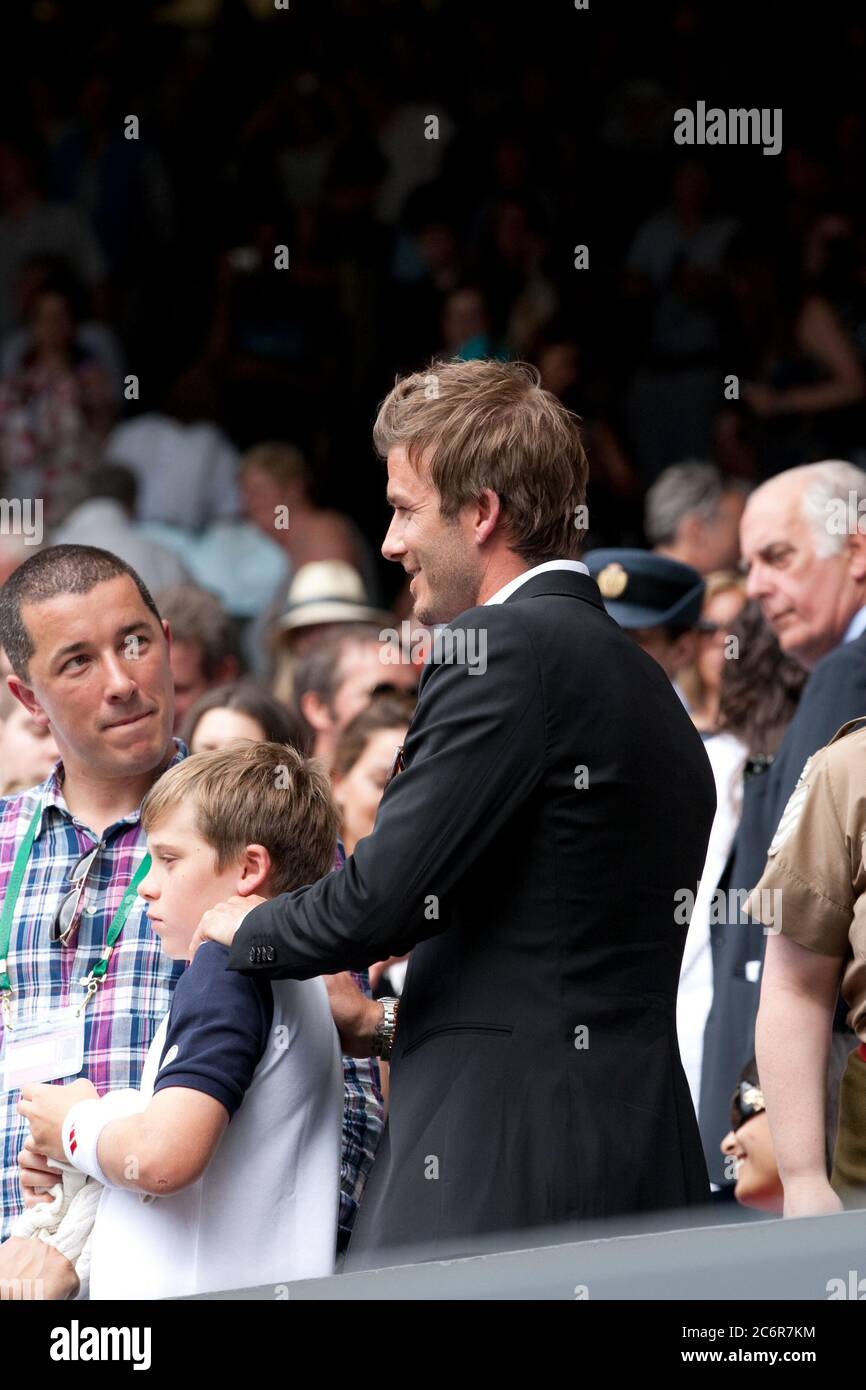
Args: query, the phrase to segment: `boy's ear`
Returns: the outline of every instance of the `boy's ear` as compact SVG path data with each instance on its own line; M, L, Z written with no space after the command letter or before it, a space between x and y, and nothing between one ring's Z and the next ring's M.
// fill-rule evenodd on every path
M49 720L38 699L30 687L16 675L10 673L6 678L7 687L11 693L28 712L40 728L49 728Z
M270 875L272 860L268 850L260 844L248 844L245 849L241 858L237 887L238 896L247 896L260 893Z

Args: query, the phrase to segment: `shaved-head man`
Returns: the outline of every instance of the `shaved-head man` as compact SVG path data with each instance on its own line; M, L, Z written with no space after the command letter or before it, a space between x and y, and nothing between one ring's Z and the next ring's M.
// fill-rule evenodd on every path
M726 892L729 920L713 927L714 998L706 1028L700 1098L700 1124L711 1178L721 1186L732 1185L718 1148L727 1129L730 1098L742 1068L754 1052L754 1031L766 934L762 925L750 922L736 906L761 879L774 835L808 759L848 721L866 714L866 472L846 462L828 461L791 469L770 479L749 496L741 523L740 540L749 596L757 600L782 649L810 670L799 707L771 766L756 765L745 778L742 817L729 863L719 886ZM843 1025L834 1035L828 1079L830 1128L834 1123L833 1095L847 1056L857 1041Z

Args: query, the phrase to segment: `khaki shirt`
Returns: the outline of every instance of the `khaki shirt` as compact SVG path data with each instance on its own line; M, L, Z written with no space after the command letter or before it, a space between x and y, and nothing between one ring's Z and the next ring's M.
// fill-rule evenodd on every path
M765 872L744 906L751 917L806 948L844 962L841 993L849 1007L848 1023L861 1041L866 1041L866 865L863 846L866 839L866 729L863 718L846 723L828 744L809 759L784 812L769 850Z

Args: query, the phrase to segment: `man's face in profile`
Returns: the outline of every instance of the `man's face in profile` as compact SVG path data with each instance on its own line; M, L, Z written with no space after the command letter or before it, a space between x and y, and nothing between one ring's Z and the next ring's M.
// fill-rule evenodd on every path
M816 547L816 537L802 509L803 480L780 475L757 491L746 506L741 526L742 555L747 574L747 596L758 601L764 618L773 631L782 650L810 669L840 641L858 603L857 592L851 583L849 550L820 556Z
M394 512L382 549L385 558L399 562L411 577L410 591L414 601L414 613L420 622L427 624L447 622L477 603L481 576L481 564L472 537L472 525L467 506L451 521L441 516L439 494L429 479L426 465L416 471L403 446L396 446L388 453L388 482L387 499Z

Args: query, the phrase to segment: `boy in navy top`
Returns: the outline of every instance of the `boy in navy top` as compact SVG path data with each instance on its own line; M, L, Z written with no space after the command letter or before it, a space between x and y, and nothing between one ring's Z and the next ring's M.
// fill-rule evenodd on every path
M89 1081L24 1088L21 1106L40 1151L65 1160L104 1185L93 1231L90 1297L156 1298L325 1275L333 1271L339 1199L342 1090L340 1047L323 980L259 982L226 969L227 949L207 942L176 986L172 1004L149 1049L140 1088L98 1095ZM324 770L288 746L264 742L193 755L164 776L145 797L141 815L153 864L138 889L165 950L175 959L187 959L190 940L203 911L234 893L249 898L251 904L317 880L333 867L338 818Z

